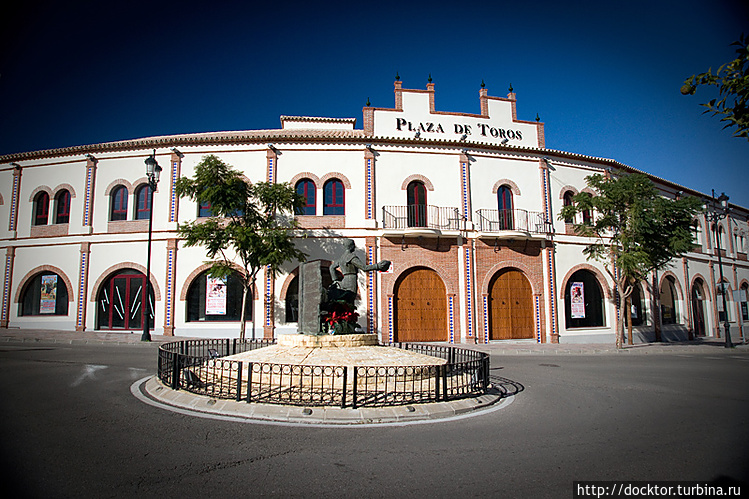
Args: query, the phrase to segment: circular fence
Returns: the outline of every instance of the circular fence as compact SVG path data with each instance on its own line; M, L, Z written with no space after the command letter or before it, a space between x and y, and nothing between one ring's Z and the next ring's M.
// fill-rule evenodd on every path
M322 366L238 361L224 357L273 345L274 340L206 339L170 342L160 346L158 356L158 377L163 384L176 390L184 390L214 398L275 404L310 406L371 407L445 401L476 396L486 393L489 386L489 354L456 347L409 343L396 343L382 346L395 347L446 360L443 364L412 366Z

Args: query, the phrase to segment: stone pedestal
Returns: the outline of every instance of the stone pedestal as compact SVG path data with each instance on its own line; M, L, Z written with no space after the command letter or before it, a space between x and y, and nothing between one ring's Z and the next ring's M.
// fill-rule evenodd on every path
M376 334L360 334L338 335L320 335L298 334L288 334L279 336L277 340L277 344L282 347L326 348L374 346L378 346L378 339Z

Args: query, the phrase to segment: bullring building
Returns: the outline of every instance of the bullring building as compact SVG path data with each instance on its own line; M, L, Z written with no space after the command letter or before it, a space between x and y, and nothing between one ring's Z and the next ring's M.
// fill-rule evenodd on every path
M251 181L288 182L304 195L307 204L299 211L296 245L325 268L344 251L343 239L353 238L362 262L393 261L388 272L361 274L359 285L359 324L365 331L379 334L381 341L427 341L471 343L511 340L534 342L613 342L617 314L612 281L600 264L587 260L582 252L589 240L572 233L572 220L559 220L560 208L586 189L586 175L637 171L618 161L545 148L544 123L517 119L515 93L493 98L481 85L478 113L441 112L435 109L435 87L430 81L425 90L406 89L396 80L393 108L364 107L361 129L354 118L282 116L280 129L173 135L21 153L0 156L0 253L2 257L0 328L138 332L147 313L155 334L196 337L237 337L242 293L236 278L227 279L220 294L210 293L216 283L208 276L203 247L185 247L177 234L178 224L210 216L210 208L175 196L176 179L191 175L203 157L212 153L242 172ZM633 323L637 342L653 340L656 329L665 340L722 335L726 317L735 340L743 338L749 318L746 301L749 278L747 255L748 209L731 204L728 216L714 225L704 213L694 220L695 249L637 287L632 297ZM261 273L248 308L248 328L257 338L297 332L299 262L289 262L277 278ZM150 205L144 162L154 151L163 173ZM706 195L650 175L663 196ZM149 215L153 219L150 294L145 292ZM724 284L720 282L715 238L720 238Z

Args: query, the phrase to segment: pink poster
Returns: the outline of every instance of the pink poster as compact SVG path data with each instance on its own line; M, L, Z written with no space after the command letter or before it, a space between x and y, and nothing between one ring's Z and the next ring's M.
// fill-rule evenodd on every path
M206 294L206 315L226 315L226 278L219 278L207 277L206 282L207 287Z
M571 318L585 318L584 289L583 282L573 282L571 285Z

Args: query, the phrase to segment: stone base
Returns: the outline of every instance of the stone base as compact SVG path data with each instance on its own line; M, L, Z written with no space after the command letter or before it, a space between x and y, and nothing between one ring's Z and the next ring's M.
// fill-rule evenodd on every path
M284 347L326 348L373 346L378 345L378 339L376 334L360 334L338 335L321 335L299 334L286 334L280 335L277 339L277 345Z

